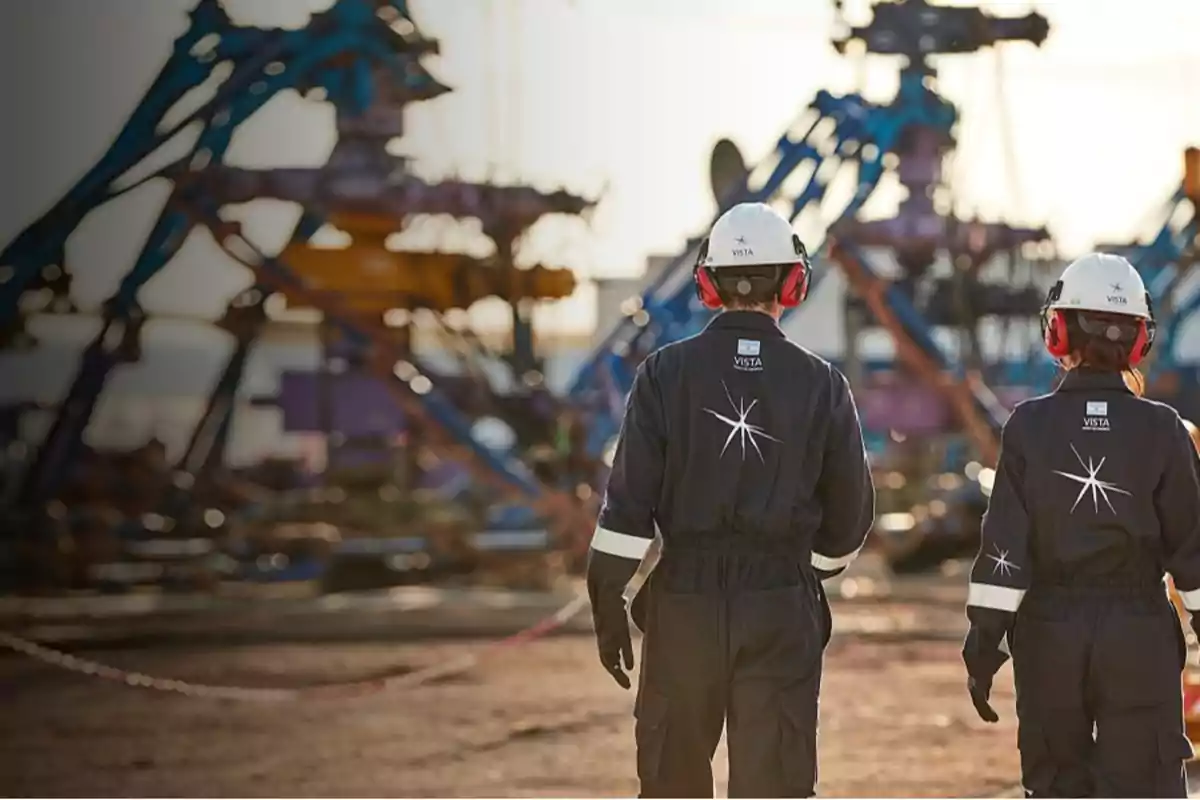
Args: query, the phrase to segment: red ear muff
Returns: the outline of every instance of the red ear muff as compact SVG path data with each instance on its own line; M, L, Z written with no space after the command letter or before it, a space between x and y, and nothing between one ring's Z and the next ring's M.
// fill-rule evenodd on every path
M1070 354L1070 344L1065 316L1057 310L1047 311L1044 321L1044 341L1048 354L1057 359L1063 358Z
M791 266L780 287L779 296L780 305L786 308L791 308L797 306L805 300L807 296L811 271L811 266L806 249L798 235L793 234L792 240L795 253L797 257L797 263Z
M698 296L705 308L712 310L718 309L723 306L722 298L709 269L697 266L694 276Z
M1156 337L1156 322L1153 316L1153 309L1150 293L1146 292L1146 304L1150 315L1149 319L1141 321L1138 332L1130 352L1129 362L1131 367L1135 367L1148 355L1152 348Z
M1148 353L1151 347L1152 341L1146 322L1143 320L1139 325L1138 332L1130 351L1129 360L1130 367L1136 367Z
M1041 321L1044 344L1048 353L1055 359L1061 359L1070 354L1070 345L1068 331L1065 316L1057 310L1049 307L1061 297L1063 286L1062 281L1057 281L1049 290L1041 312Z
M805 264L797 264L789 268L789 272L784 279L779 292L779 299L780 305L786 308L791 308L797 306L805 300L808 291L809 277L809 271Z
M702 266L707 256L709 242L706 237L701 243L693 270L693 276L697 295L704 307L710 310L720 309L723 305L723 301L709 269Z

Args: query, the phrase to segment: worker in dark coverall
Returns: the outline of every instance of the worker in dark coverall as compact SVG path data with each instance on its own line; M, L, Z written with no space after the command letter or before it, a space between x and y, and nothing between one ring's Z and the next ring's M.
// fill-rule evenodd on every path
M711 759L725 725L728 735L731 797L809 797L815 792L818 695L823 655L831 630L830 612L820 581L845 569L862 546L874 517L874 491L857 412L845 378L827 362L788 340L777 322L783 308L803 301L811 270L805 250L786 219L762 203L733 206L716 222L695 266L696 289L705 307L724 309L700 334L652 353L640 366L630 394L602 509L590 550L587 578L602 665L627 689L633 657L624 592L659 530L662 537L662 556L632 607L634 621L644 634L636 708L637 769L643 797L712 797Z
M1046 348L1068 370L1057 391L1019 404L1006 424L979 553L971 574L967 612L971 626L963 648L971 698L983 720L995 721L988 697L995 673L1011 653L1014 665L1023 782L1030 797L1186 797L1184 763L1193 752L1183 732L1181 674L1186 662L1185 638L1165 590L1165 572L1173 579L1195 628L1200 607L1200 462L1183 422L1171 407L1139 397L1123 379L1149 351L1155 331L1152 310L1141 277L1123 257L1091 253L1070 265L1050 292L1043 313Z

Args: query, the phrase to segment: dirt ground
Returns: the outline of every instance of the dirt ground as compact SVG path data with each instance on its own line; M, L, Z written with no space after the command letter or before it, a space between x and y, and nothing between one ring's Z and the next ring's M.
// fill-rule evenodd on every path
M195 699L117 685L74 675L16 657L0 657L0 785L5 795L74 796L629 796L636 793L630 693L620 690L595 663L593 640L575 633L538 641L500 653L468 673L420 687L351 698L309 700L273 705ZM854 625L855 612L839 602L836 612L841 629L828 650L821 710L819 793L824 796L1019 796L1010 670L1003 670L995 693L1002 720L992 727L977 720L967 699L957 643L943 631L940 638ZM186 680L253 686L304 686L413 669L474 650L478 641L398 644L269 644L224 648L214 646L87 653L113 665ZM909 612L884 606L858 613L862 620L903 619ZM717 753L717 795L724 794L723 747Z

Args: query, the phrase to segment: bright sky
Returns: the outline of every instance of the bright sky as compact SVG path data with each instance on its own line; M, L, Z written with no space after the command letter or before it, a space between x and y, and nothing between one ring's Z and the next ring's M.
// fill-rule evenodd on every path
M545 223L533 232L524 259L557 262L594 276L634 276L650 252L676 253L685 237L705 227L712 210L707 174L709 148L722 135L734 139L752 163L763 155L817 89L852 90L857 68L827 44L833 13L827 0L411 0L418 24L443 47L427 65L456 92L410 110L407 148L427 175L489 176L590 193L610 187L590 229L576 223ZM1035 7L1051 19L1052 34L1041 50L1022 44L1006 47L1000 62L1017 160L1015 197L1008 181L995 54L942 59L940 88L963 112L956 191L966 209L1052 226L1066 253L1079 252L1095 240L1134 236L1180 178L1183 146L1200 142L1200 1L1181 0L1045 0L1041 2L992 2L991 9L1020 15ZM0 5L0 80L0 107L12 110L0 128L0 183L23 188L0 197L0 240L6 241L65 191L101 153L165 58L192 0L43 0ZM91 217L72 245L77 286L79 301L91 306L114 291L166 190L153 186ZM236 136L231 161L263 167L321 164L333 143L330 109L283 95ZM203 241L192 241L173 266L149 285L141 297L151 313L215 316L249 277ZM261 24L302 25L308 8L327 6L330 0L228 0L235 17ZM289 212L259 204L247 230L265 244L279 245ZM586 294L546 311L546 320L571 329L594 325ZM888 97L896 71L885 59L868 68L868 96ZM413 242L430 245L446 234L425 229L412 233ZM887 212L886 194L875 209Z

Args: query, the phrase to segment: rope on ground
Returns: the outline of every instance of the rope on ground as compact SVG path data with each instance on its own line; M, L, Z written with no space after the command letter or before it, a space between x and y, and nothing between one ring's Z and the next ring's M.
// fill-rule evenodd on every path
M341 698L403 688L413 688L434 680L464 673L498 651L528 643L565 625L589 604L585 595L578 595L555 612L532 626L487 645L472 653L394 677L354 681L316 687L288 689L210 685L157 677L134 671L121 669L73 655L0 630L0 646L40 662L74 673L121 683L135 687L199 698L248 702L277 702L313 698Z

